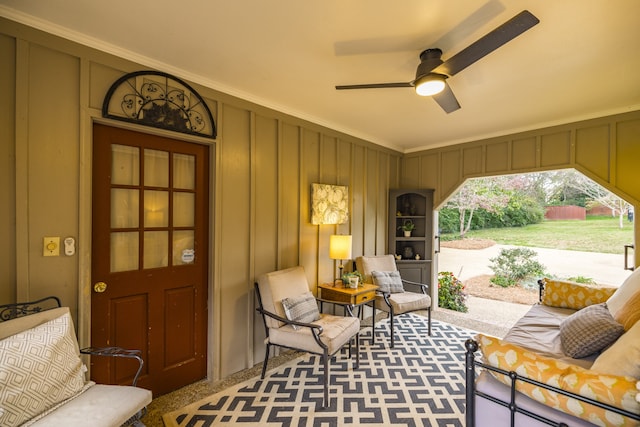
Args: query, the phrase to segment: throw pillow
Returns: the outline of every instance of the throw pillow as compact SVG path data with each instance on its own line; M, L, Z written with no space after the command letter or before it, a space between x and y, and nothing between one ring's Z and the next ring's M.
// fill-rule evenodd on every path
M32 328L6 338L0 341L0 409L0 425L8 427L18 426L81 391L85 383L84 367L77 351L76 338L72 320L69 314L64 315Z
M586 307L569 316L560 323L560 335L563 351L568 355L574 358L582 358L601 350L613 343L624 333L624 327L614 320L604 303Z
M626 332L612 345L596 358L591 368L592 370L609 374L632 376L630 377L640 378L640 322L637 322L630 330Z
M400 293L404 291L402 280L399 271L373 271L371 272L374 284L378 286L380 292L385 293Z
M640 319L640 292L637 292L617 311L614 317L616 321L622 324L626 331L630 330Z
M281 301L284 309L286 318L289 320L308 323L318 320L320 316L316 300L311 292L308 292L297 297L285 298ZM292 325L294 329L298 329L298 325Z
M622 376L606 375L549 357L543 356L514 344L503 341L497 338L479 334L477 338L486 364L508 371L515 372L521 376L580 395L636 413L640 412L640 403L636 402L636 379ZM637 426L637 422L613 413L602 408L599 408L536 385L519 381L515 384L517 390L535 400L553 408L578 417L600 426ZM494 374L495 378L510 386L511 377L500 374Z
M579 310L590 305L606 302L609 297L616 291L616 288L610 287L598 287L567 281L555 280L551 280L544 278L544 291L542 299L542 304L553 307L568 308Z
M640 268L638 268L630 275L607 301L607 306L612 315L615 317L617 313L625 304L629 300L640 291Z

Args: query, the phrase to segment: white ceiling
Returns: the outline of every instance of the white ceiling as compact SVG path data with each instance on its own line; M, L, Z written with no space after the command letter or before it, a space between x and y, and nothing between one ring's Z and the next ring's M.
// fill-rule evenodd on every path
M397 0L135 0L0 0L0 15L118 55L171 74L399 150L407 152L640 109L640 0ZM335 84L406 82L413 80L422 49L440 47L444 61L526 8L542 22L448 80L462 108L448 115L432 99L419 97L411 88L335 91Z

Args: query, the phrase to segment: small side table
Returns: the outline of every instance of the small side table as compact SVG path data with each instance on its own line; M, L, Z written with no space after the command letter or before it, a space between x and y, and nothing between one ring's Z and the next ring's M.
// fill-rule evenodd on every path
M375 297L378 286L371 284L364 284L355 289L339 285L335 285L331 283L326 283L318 285L320 292L320 298L327 300L350 304L354 308L371 303L373 309L372 324L372 343L375 343L375 317L376 313L375 302Z

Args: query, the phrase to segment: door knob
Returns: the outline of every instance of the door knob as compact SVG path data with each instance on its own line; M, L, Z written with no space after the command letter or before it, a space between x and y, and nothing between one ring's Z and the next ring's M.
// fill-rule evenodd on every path
M106 283L101 281L94 284L94 291L97 293L102 293L107 289L107 285Z

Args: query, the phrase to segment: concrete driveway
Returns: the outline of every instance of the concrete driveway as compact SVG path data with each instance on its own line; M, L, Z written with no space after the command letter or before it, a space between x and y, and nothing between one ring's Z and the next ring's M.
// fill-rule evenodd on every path
M537 260L545 266L547 273L566 278L579 276L591 278L598 283L619 286L632 272L624 269L624 256L622 255L538 248L529 248L538 253ZM494 275L490 267L490 259L498 256L502 248L511 248L515 246L501 245L495 245L488 248L477 250L457 249L442 247L438 262L438 271L451 271L463 281L467 279L481 275Z
M537 260L545 266L548 273L564 278L579 276L593 278L597 283L618 286L632 273L623 269L624 260L622 255L618 255L537 248L530 248L537 252ZM531 306L507 302L480 298L469 296L467 300L468 312L462 313L440 308L434 311L434 318L456 325L502 338L513 325L519 319L529 310ZM515 246L495 245L489 248L478 250L470 250L442 248L438 261L439 271L451 271L463 281L481 275L494 275L489 266L492 258L498 256L502 248L509 248Z

